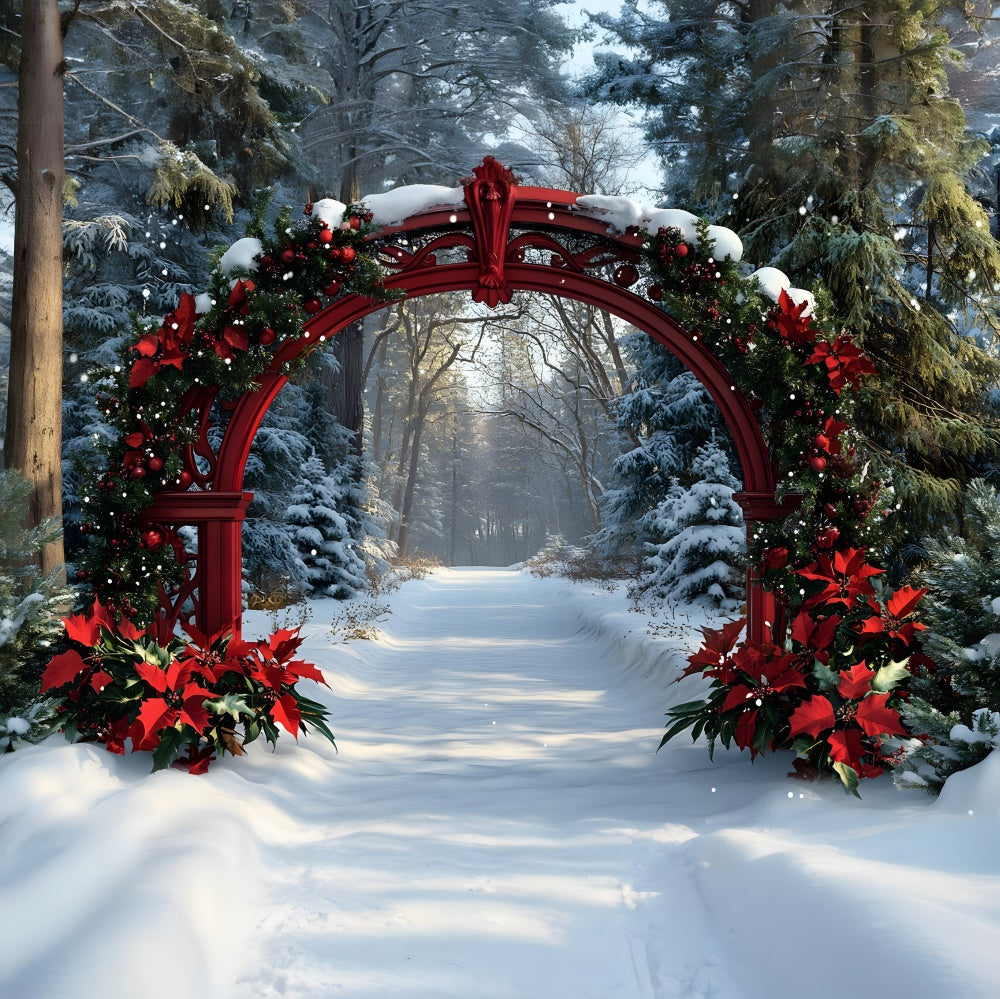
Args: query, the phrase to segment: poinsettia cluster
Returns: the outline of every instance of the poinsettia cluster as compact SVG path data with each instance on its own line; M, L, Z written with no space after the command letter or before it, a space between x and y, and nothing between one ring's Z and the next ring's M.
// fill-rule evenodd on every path
M714 262L709 242L679 243L675 232L662 231L650 240L648 257L657 279L647 293L722 358L756 412L780 477L779 494L799 499L789 516L758 525L749 554L753 571L774 596L775 611L768 641L754 643L743 637L745 620L709 632L683 675L703 674L711 680L707 697L673 708L664 742L685 730L749 750L752 755L781 748L797 752L797 769L812 773L835 772L849 790L856 791L859 778L876 776L894 761L903 730L898 709L910 668L925 661L919 647L920 623L913 618L923 591L907 588L885 592L873 551L885 532L888 509L879 505L885 479L852 428L853 408L865 377L875 374L875 367L849 331L825 327L808 300L796 302L784 289L772 303L730 261ZM692 263L717 269L712 282L690 281Z
M324 706L304 696L295 685L304 678L326 684L318 668L294 657L302 641L297 631L279 630L265 641L248 642L224 636L206 637L190 626L190 641L174 638L165 644L126 618L113 620L106 607L96 600L90 612L63 619L69 646L50 661L42 677L42 692L57 700L55 725L72 741L78 738L101 742L110 752L123 753L127 749L152 752L153 771L178 763L193 773L203 773L217 754L243 755L245 745L263 735L273 746L281 727L297 738L312 727L333 742Z
M206 399L235 397L255 386L266 371L289 368L276 360L275 352L286 340L302 338L305 323L328 301L348 292L378 300L393 297L381 287L383 272L370 245L371 217L357 205L336 225L307 205L302 221L294 223L287 211L278 216L272 237L265 239L259 220L242 241L258 251L235 266L215 269L210 291L197 297L184 293L175 309L154 327L138 320L133 338L120 350L120 363L97 379L99 408L116 434L97 445L103 459L96 468L81 469L84 515L79 528L90 542L79 562L78 578L100 597L111 613L149 622L155 616L164 592L176 592L186 581L191 567L181 539L168 526L148 523L142 516L159 490L182 490L208 483L213 459L199 414ZM299 364L309 352L322 346L317 337L295 360Z
M796 769L801 776L834 770L848 789L856 792L859 779L877 776L898 759L901 738L907 734L900 721L900 684L910 676L910 668L923 659L917 635L925 626L913 617L926 590L905 586L893 591L884 591L877 578L885 571L866 562L864 550L851 549L822 557L797 572L808 593L782 641L740 641L746 621L735 621L719 629L704 629L704 644L690 659L684 675L701 674L712 679L707 698L681 705L670 712L674 720L660 745L689 727L696 737L704 732L713 748L716 740L750 750L752 756L779 748L797 752Z

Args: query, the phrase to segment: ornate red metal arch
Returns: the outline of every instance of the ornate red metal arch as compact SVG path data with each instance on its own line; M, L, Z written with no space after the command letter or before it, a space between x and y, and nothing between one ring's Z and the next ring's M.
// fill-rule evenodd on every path
M742 467L744 490L737 495L750 532L754 523L781 515L788 510L775 501L775 471L753 411L719 359L654 303L627 289L638 281L642 242L638 233L612 234L605 223L578 210L576 193L518 185L507 170L488 157L464 186L465 207L431 208L379 233L378 250L390 274L385 284L412 297L452 291L470 291L475 301L494 307L519 291L536 292L575 299L604 309L640 328L666 347L700 380L718 407L731 434ZM201 441L188 451L187 467L196 488L183 492L161 492L145 516L152 522L198 527L198 551L191 579L177 594L164 594L159 629L172 634L184 601L193 599L198 626L206 633L240 629L242 608L241 573L241 528L251 494L242 491L243 476L252 441L266 411L287 380L281 372L285 364L365 316L386 306L355 295L344 295L310 320L301 338L281 345L259 388L242 396L230 409L230 417L217 452L208 445L207 433L217 388L193 391L188 407L201 413ZM762 638L772 612L768 595L748 577L749 630L751 637Z

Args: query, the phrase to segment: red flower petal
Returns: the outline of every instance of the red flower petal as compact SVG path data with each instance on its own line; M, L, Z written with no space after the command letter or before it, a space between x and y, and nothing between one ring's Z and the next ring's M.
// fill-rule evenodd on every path
M275 722L280 724L297 739L300 725L300 712L297 702L292 694L285 694L271 706L270 713Z
M806 733L817 739L821 731L832 728L835 723L835 718L833 708L829 700L824 695L814 695L808 700L799 705L789 717L790 731L791 736Z
M42 678L41 692L61 687L75 679L83 670L87 668L87 664L76 650L71 649L52 658L45 669Z
M883 734L904 736L908 734L901 726L899 712L885 704L891 693L870 694L859 703L854 719L868 737L875 738Z
M839 694L847 700L859 700L871 691L871 682L874 677L874 671L867 666L865 662L861 661L849 670L841 670L839 674L841 678L837 689Z

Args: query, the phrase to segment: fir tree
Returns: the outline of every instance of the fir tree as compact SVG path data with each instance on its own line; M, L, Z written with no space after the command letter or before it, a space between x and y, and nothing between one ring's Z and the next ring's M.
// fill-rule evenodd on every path
M963 535L949 530L924 541L924 561L919 574L922 583L931 589L923 603L927 629L924 644L929 660L919 677L912 682L913 693L904 710L904 717L913 732L930 737L910 748L897 782L905 786L920 786L936 792L950 774L975 764L1000 743L1000 570L995 557L1000 547L1000 496L995 488L980 480L973 480L962 497Z
M364 559L356 549L355 538L360 532L357 524L352 524L349 520L352 504L347 501L355 484L350 476L338 478L324 473L322 464L317 457L301 470L302 479L291 494L286 520L291 538L307 570L312 596L332 596L342 600L353 596L366 587L366 568Z
M674 479L689 481L691 465L698 447L708 440L712 428L718 421L716 412L700 383L665 349L645 334L637 332L629 335L624 342L626 353L636 366L631 388L615 405L618 429L623 439L634 443L613 462L612 473L613 486L601 496L601 529L594 535L593 543L600 552L609 555L632 548L641 551L644 543L662 540L662 535L648 535L644 517L664 499Z
M728 459L713 436L695 454L690 471L694 481L686 487L675 477L665 499L642 518L642 528L649 536L665 540L646 544L648 571L640 582L639 589L681 603L705 595L716 607L737 601L745 591L743 576L745 529L742 511L733 499L733 492L740 486L729 470Z
M870 443L896 471L896 490L924 525L954 506L962 487L1000 449L1000 424L987 393L1000 374L998 363L955 325L996 332L1000 256L986 214L967 186L968 174L986 147L966 133L962 108L947 96L946 63L960 58L950 45L949 26L960 22L962 13L944 5L888 0L878 3L717 4L688 0L659 0L650 14L629 0L620 18L602 18L602 24L639 53L631 59L606 55L591 88L598 97L647 105L651 133L663 148L690 152L678 165L688 189L716 192L715 201L702 196L699 206L730 214L725 223L740 230L750 260L780 266L800 288L825 283L837 317L861 334L881 376L859 418ZM688 101L689 113L675 113L681 99Z
M15 472L0 471L0 751L11 749L19 739L28 735L32 725L42 720L44 710L39 693L41 674L52 653L52 644L62 632L60 617L72 604L73 592L58 584L54 574L40 575L37 564L37 553L60 532L58 524L49 521L29 530L24 525L24 508L30 488Z

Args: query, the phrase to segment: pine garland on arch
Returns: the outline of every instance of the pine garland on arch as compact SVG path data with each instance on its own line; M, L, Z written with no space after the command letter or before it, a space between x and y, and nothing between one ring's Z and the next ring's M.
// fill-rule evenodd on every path
M743 637L745 620L705 631L703 645L691 658L683 676L701 674L711 681L706 697L672 708L662 745L685 730L708 737L710 754L717 740L757 754L784 748L796 752L795 770L802 776L835 773L847 790L857 794L859 779L876 776L900 760L906 732L900 722L903 688L912 671L929 663L920 650L917 606L926 591L905 586L895 591L884 585L879 561L895 503L884 469L865 450L854 428L854 412L866 378L876 369L849 330L831 326L814 314L813 298L782 288L771 302L757 279L746 280L732 259L714 259L708 226L701 222L696 241L687 241L679 228L661 228L647 240L647 255L654 279L645 292L721 359L755 410L781 476L778 499L799 495L800 500L788 517L760 524L750 540L750 565L774 597L775 615L768 640L756 642Z
M243 746L262 735L273 745L282 727L296 738L311 728L333 742L325 708L296 689L301 678L324 682L317 667L293 658L301 641L296 632L280 631L265 641L248 643L227 634L202 635L188 622L186 640L161 634L155 620L164 593L178 592L188 579L190 556L176 531L143 518L159 491L202 486L194 451L205 429L187 404L193 392L214 391L221 405L258 385L265 372L285 374L324 344L321 336L292 362L277 363L275 354L286 340L309 339L308 320L325 302L348 292L378 301L396 297L382 287L383 272L367 240L374 230L364 209L326 199L305 207L305 220L293 223L289 209L279 213L270 238L264 234L260 210L248 233L223 255L211 278L210 292L195 297L187 293L157 327L136 318L133 338L119 351L119 363L98 375L99 406L115 436L94 442L100 463L82 471L87 519L82 528L90 541L76 576L90 592L84 609L64 621L69 646L51 661L43 679L43 692L58 699L55 725L69 737L101 741L111 752L124 752L127 739L134 750L151 751L154 770L176 763L198 774L219 754L243 755Z

